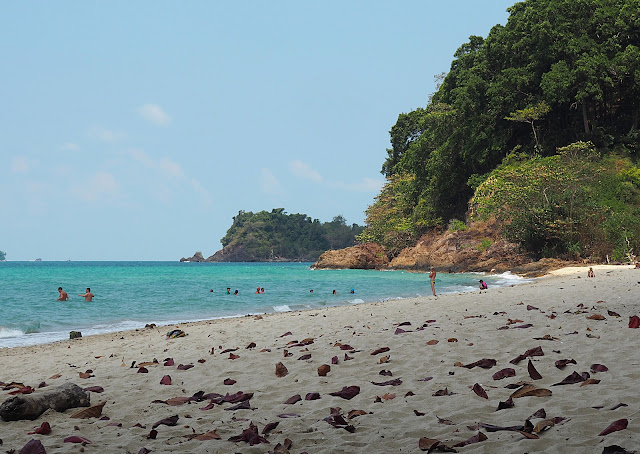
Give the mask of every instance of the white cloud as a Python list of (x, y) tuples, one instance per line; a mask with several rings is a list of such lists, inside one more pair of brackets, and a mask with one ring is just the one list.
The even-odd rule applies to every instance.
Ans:
[(267, 168), (261, 168), (261, 181), (264, 192), (275, 195), (282, 194), (283, 190), (280, 183), (272, 172)]
[(350, 191), (359, 192), (363, 192), (378, 193), (384, 185), (384, 180), (380, 179), (367, 178), (363, 178), (360, 182), (350, 183), (338, 182), (334, 182), (330, 183), (331, 186), (339, 188)]
[(307, 179), (318, 183), (322, 182), (323, 178), (318, 172), (314, 170), (307, 164), (299, 160), (296, 160), (289, 163), (289, 168), (292, 173), (297, 176), (301, 178)]
[(150, 122), (159, 126), (167, 126), (171, 121), (171, 117), (159, 106), (155, 104), (145, 104), (138, 109), (138, 113), (145, 119)]
[(111, 173), (103, 171), (96, 173), (87, 180), (84, 184), (72, 188), (72, 192), (81, 199), (92, 202), (104, 196), (111, 197), (117, 196), (120, 188), (119, 184)]
[(79, 146), (76, 144), (72, 142), (65, 142), (60, 148), (61, 150), (68, 151), (74, 151), (79, 150)]
[(89, 131), (89, 136), (93, 138), (97, 139), (103, 142), (111, 143), (115, 143), (120, 141), (126, 138), (126, 134), (122, 132), (117, 131), (113, 131), (99, 126), (93, 126)]
[(11, 173), (26, 173), (34, 168), (39, 165), (39, 161), (35, 159), (31, 159), (23, 156), (15, 156), (12, 161), (10, 169)]
[[(212, 199), (210, 194), (200, 183), (197, 179), (188, 177), (178, 163), (167, 157), (163, 157), (159, 159), (154, 158), (142, 150), (138, 149), (131, 149), (126, 152), (135, 161), (141, 164), (146, 168), (156, 171), (161, 175), (181, 184), (189, 184), (200, 197), (204, 205), (210, 205)], [(162, 184), (162, 188), (156, 194), (160, 200), (167, 202), (172, 200), (170, 187)]]

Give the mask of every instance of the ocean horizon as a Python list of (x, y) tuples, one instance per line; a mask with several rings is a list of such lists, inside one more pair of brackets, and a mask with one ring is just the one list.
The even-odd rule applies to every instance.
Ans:
[[(44, 261), (22, 262), (0, 262), (0, 348), (35, 345), (68, 339), (70, 330), (81, 331), (83, 336), (141, 328), (147, 324), (166, 325), (188, 322), (269, 313), (305, 310), (432, 295), (427, 274), (403, 271), (354, 270), (313, 270), (310, 263), (290, 262), (223, 263), (102, 261)], [(493, 275), (478, 273), (438, 273), (435, 287), (438, 294), (478, 291), (478, 279), (483, 278), (491, 288), (524, 283), (530, 280), (508, 273)], [(80, 297), (88, 286), (95, 296), (91, 303)], [(62, 287), (69, 295), (69, 301), (58, 301), (58, 287)], [(264, 293), (256, 294), (257, 287), (265, 288)]]

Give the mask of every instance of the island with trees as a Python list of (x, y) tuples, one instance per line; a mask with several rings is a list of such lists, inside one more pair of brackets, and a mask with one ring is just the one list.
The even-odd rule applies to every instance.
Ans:
[(355, 245), (355, 237), (363, 232), (363, 227), (356, 224), (347, 225), (345, 218), (340, 215), (335, 216), (331, 222), (321, 222), (304, 214), (287, 214), (284, 208), (277, 208), (270, 211), (250, 212), (240, 211), (233, 218), (233, 223), (221, 241), (223, 248), (208, 258), (204, 258), (201, 252), (196, 252), (192, 257), (180, 259), (184, 262), (230, 262), (281, 261), (315, 261), (324, 252), (330, 249), (340, 249)]

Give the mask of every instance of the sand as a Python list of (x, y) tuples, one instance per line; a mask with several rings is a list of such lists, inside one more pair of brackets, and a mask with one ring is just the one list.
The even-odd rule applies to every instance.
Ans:
[[(0, 422), (1, 450), (17, 452), (31, 439), (39, 439), (48, 453), (97, 452), (101, 453), (176, 452), (211, 453), (337, 453), (420, 453), (420, 438), (435, 439), (450, 447), (483, 433), (486, 440), (453, 449), (464, 453), (602, 452), (606, 446), (618, 445), (630, 451), (640, 449), (640, 392), (640, 329), (629, 329), (629, 317), (639, 313), (640, 271), (626, 266), (595, 266), (596, 278), (587, 278), (587, 268), (564, 268), (528, 284), (468, 293), (212, 321), (102, 335), (38, 346), (0, 350), (0, 383), (20, 382), (35, 388), (43, 381), (47, 385), (36, 394), (70, 381), (82, 387), (103, 387), (103, 393), (90, 392), (92, 406), (105, 401), (101, 418), (76, 419), (69, 416), (80, 409), (70, 409), (60, 414), (50, 409), (34, 421)], [(551, 391), (551, 395), (514, 398), (512, 408), (495, 410), (517, 390), (506, 386), (524, 382)], [(239, 402), (221, 402), (221, 398), (198, 399), (197, 392), (222, 394), (253, 393), (245, 408), (230, 409)], [(480, 423), (502, 426), (523, 426), (528, 418), (533, 426), (548, 426), (533, 439), (513, 430), (493, 431)], [(263, 437), (265, 442), (252, 445), (245, 441), (229, 441), (254, 425), (260, 434), (268, 423), (279, 423)], [(553, 386), (575, 372), (600, 381)], [(626, 419), (629, 427), (606, 435), (598, 435), (614, 421)], [(329, 395), (355, 385), (360, 391), (350, 399)], [(539, 346), (544, 355), (528, 357), (513, 365), (510, 361)], [(491, 368), (461, 368), (483, 359), (496, 360)], [(177, 327), (187, 332), (187, 337), (166, 340), (166, 332)], [(158, 425), (156, 439), (150, 438), (155, 423), (176, 415), (175, 425)], [(46, 421), (52, 428), (50, 435), (29, 434)], [(516, 376), (495, 380), (493, 375), (506, 368), (513, 368)], [(86, 438), (91, 444), (63, 442), (73, 436)], [(160, 363), (146, 366), (148, 373), (139, 373), (138, 364), (156, 360)], [(282, 362), (289, 374), (276, 377), (276, 364)], [(217, 440), (189, 439), (194, 434), (208, 433)], [(561, 370), (554, 363), (563, 359), (575, 360)], [(533, 380), (528, 367), (529, 361), (542, 378)], [(318, 366), (330, 365), (327, 376), (318, 375)], [(0, 402), (5, 402), (12, 390), (0, 391)], [(607, 371), (592, 372), (594, 364), (606, 365)], [(283, 403), (296, 394), (303, 399), (293, 404)], [(171, 376), (171, 385), (160, 384), (164, 376)], [(166, 358), (173, 358), (174, 365), (163, 365)], [(595, 314), (603, 316), (604, 320), (588, 319)], [(194, 366), (180, 371), (178, 365)]]

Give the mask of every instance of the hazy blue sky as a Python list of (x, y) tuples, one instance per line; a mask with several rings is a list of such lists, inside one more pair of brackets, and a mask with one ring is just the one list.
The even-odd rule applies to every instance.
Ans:
[(289, 213), (303, 213), (326, 222), (341, 213), (349, 223), (363, 223), (365, 210), (385, 180), (379, 172), (389, 146), (389, 133), (399, 114), (424, 106), (435, 88), (434, 75), (448, 71), (454, 51), (472, 35), (486, 36), (493, 25), (506, 23), (512, 0), (407, 1), (118, 1), (75, 1), (51, 2), (1, 2), (0, 7), (0, 220), (0, 250), (6, 251), (8, 260), (176, 260), (200, 250), (206, 257), (222, 247), (219, 242), (239, 210), (256, 211), (282, 207)]

